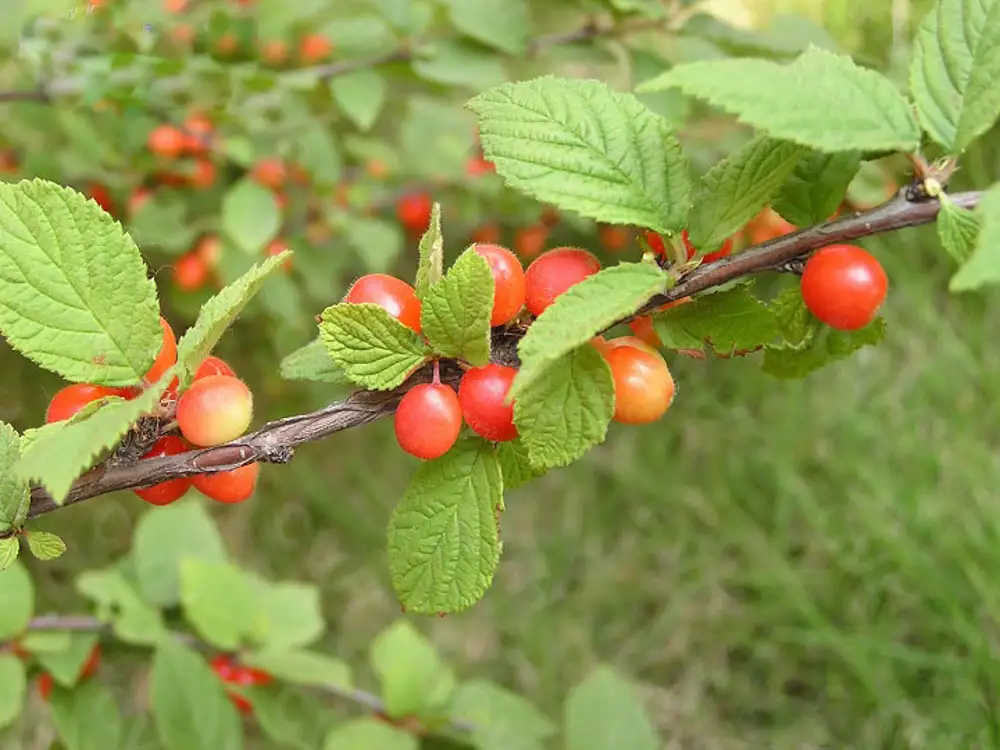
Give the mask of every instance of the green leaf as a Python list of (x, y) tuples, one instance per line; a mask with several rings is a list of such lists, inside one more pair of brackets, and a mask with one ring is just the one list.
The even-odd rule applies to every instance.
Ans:
[(374, 124), (386, 101), (388, 89), (384, 76), (377, 71), (370, 68), (363, 68), (334, 77), (330, 83), (330, 89), (336, 102), (346, 117), (362, 132), (367, 132)]
[(592, 345), (586, 344), (551, 363), (533, 383), (521, 393), (515, 403), (514, 418), (522, 441), (528, 452), (531, 464), (544, 469), (567, 466), (581, 457), (588, 450), (604, 441), (615, 409), (615, 390), (610, 368), (602, 355)]
[(633, 313), (655, 294), (664, 290), (668, 278), (655, 264), (639, 263), (622, 263), (605, 269), (575, 285), (558, 297), (533, 323), (519, 345), (518, 350), (521, 366), (509, 392), (509, 398), (514, 399), (546, 371), (549, 365), (571, 351), (588, 342), (599, 332)]
[(452, 671), (439, 655), (432, 644), (408, 621), (397, 620), (376, 637), (370, 648), (371, 664), (381, 683), (381, 694), (387, 716), (397, 719), (412, 716), (427, 719), (438, 718), (439, 712), (449, 704), (456, 687), (456, 679)]
[(321, 339), (317, 338), (288, 355), (281, 361), (280, 368), (281, 377), (287, 380), (305, 380), (329, 383), (335, 385), (346, 385), (350, 382), (344, 373), (334, 362)]
[(59, 505), (65, 500), (75, 480), (93, 466), (95, 460), (103, 452), (117, 445), (138, 420), (155, 409), (174, 376), (175, 367), (170, 369), (141, 395), (130, 401), (115, 398), (84, 419), (67, 423), (54, 423), (28, 433), (31, 437), (15, 467), (16, 473), (24, 480), (38, 480)]
[(920, 121), (927, 133), (946, 150), (954, 154), (961, 154), (974, 139), (990, 128), (1000, 114), (1000, 4), (992, 0), (938, 0), (919, 27), (914, 40), (914, 53), (910, 69), (910, 86)]
[(236, 651), (253, 631), (257, 614), (257, 604), (253, 582), (237, 567), (225, 561), (208, 561), (195, 558), (182, 559), (180, 564), (181, 602), (185, 617), (202, 639), (214, 646), (225, 651)]
[(80, 193), (41, 179), (0, 184), (0, 330), (12, 347), (44, 368), (72, 381), (118, 386), (137, 384), (150, 368), (163, 342), (155, 284), (147, 278), (146, 267), (137, 247), (114, 219)]
[(404, 249), (405, 237), (399, 224), (376, 218), (366, 218), (352, 220), (346, 229), (347, 240), (357, 253), (364, 264), (364, 270), (369, 273), (385, 273), (391, 271)]
[(558, 731), (556, 725), (539, 709), (523, 697), (487, 680), (478, 679), (463, 683), (457, 688), (452, 704), (451, 715), (469, 722), (475, 727), (470, 735), (476, 750), (543, 750)]
[(343, 158), (334, 132), (324, 123), (318, 122), (312, 126), (302, 131), (295, 140), (295, 155), (297, 162), (305, 167), (316, 183), (331, 185), (339, 181), (343, 172)]
[(23, 527), (30, 504), (30, 487), (28, 482), (17, 475), (12, 469), (20, 459), (21, 449), (21, 437), (13, 427), (5, 422), (0, 421), (0, 532)]
[(268, 649), (244, 653), (241, 661), (246, 664), (264, 670), (275, 678), (288, 683), (306, 686), (332, 686), (346, 690), (352, 687), (351, 671), (348, 665), (342, 661), (319, 653), (298, 649)]
[(497, 54), (478, 45), (461, 39), (442, 39), (423, 45), (411, 62), (413, 72), (422, 79), (436, 83), (472, 89), (478, 91), (503, 84), (508, 78), (502, 60)]
[(469, 608), (483, 596), (491, 584), (500, 554), (497, 515), (502, 508), (502, 479), (499, 462), (492, 446), (479, 438), (462, 439), (443, 457), (423, 464), (418, 468), (402, 500), (393, 512), (389, 522), (389, 565), (395, 590), (406, 610), (418, 613), (456, 612)]
[(18, 557), (20, 550), (20, 545), (18, 537), (5, 537), (0, 539), (0, 573), (10, 567)]
[(938, 238), (942, 245), (957, 263), (961, 264), (967, 261), (973, 253), (980, 228), (980, 218), (976, 213), (956, 205), (947, 194), (942, 193), (939, 197), (940, 209), (936, 223)]
[(730, 355), (738, 351), (752, 350), (769, 342), (779, 335), (778, 327), (774, 312), (750, 293), (749, 285), (741, 285), (725, 291), (702, 295), (689, 302), (652, 315), (655, 329), (667, 348), (701, 348), (703, 344), (710, 344), (716, 353)]
[(32, 554), (37, 558), (41, 560), (51, 560), (60, 557), (66, 550), (66, 544), (63, 539), (54, 533), (41, 531), (28, 531), (26, 535), (29, 549)]
[(222, 684), (203, 657), (191, 649), (169, 639), (159, 646), (153, 658), (151, 681), (152, 711), (158, 735), (166, 750), (241, 750), (243, 743), (241, 720), (235, 708), (226, 695)]
[(856, 152), (845, 152), (833, 154), (812, 151), (799, 160), (782, 188), (771, 204), (773, 209), (791, 223), (797, 226), (811, 226), (827, 220), (833, 215), (843, 200), (850, 184), (860, 168), (860, 154)]
[(1000, 183), (990, 188), (983, 196), (974, 214), (979, 221), (980, 227), (971, 255), (950, 280), (949, 289), (953, 292), (968, 291), (977, 289), (987, 284), (994, 284), (1000, 282)]
[(308, 646), (321, 637), (326, 628), (323, 616), (319, 589), (314, 585), (296, 582), (273, 582), (258, 580), (256, 591), (258, 621), (252, 635), (252, 641), (271, 650), (276, 650)]
[(423, 297), (421, 309), (421, 329), (435, 352), (443, 357), (460, 358), (475, 366), (484, 366), (490, 361), (490, 325), (494, 296), (494, 282), (489, 262), (470, 247), (463, 252), (441, 280), (431, 286)]
[(94, 632), (74, 632), (68, 634), (65, 648), (58, 650), (37, 652), (33, 655), (42, 668), (52, 676), (56, 684), (65, 688), (71, 688), (78, 684), (81, 679), (84, 666), (91, 656), (95, 646), (98, 642), (98, 634)]
[(497, 446), (497, 450), (505, 491), (511, 491), (543, 475), (545, 470), (533, 464), (529, 458), (528, 450), (521, 437), (514, 440), (501, 443)]
[(323, 750), (419, 750), (419, 741), (415, 736), (371, 718), (364, 717), (352, 719), (332, 729), (326, 738)]
[(626, 747), (630, 750), (659, 750), (663, 744), (631, 683), (608, 667), (599, 667), (586, 679), (571, 690), (566, 700), (564, 721), (566, 750), (605, 750), (612, 747)]
[(76, 578), (76, 588), (84, 596), (92, 600), (97, 604), (99, 616), (105, 620), (111, 620), (114, 634), (124, 642), (139, 645), (155, 645), (171, 635), (165, 626), (160, 612), (142, 600), (133, 586), (125, 577), (117, 566), (99, 570), (85, 571)]
[(26, 676), (24, 663), (17, 657), (12, 654), (0, 653), (0, 730), (10, 726), (20, 715), (23, 709), (26, 689)]
[(827, 153), (847, 151), (916, 151), (920, 142), (920, 129), (909, 102), (889, 79), (876, 72), (858, 66), (849, 57), (811, 47), (788, 65), (755, 58), (735, 58), (699, 61), (680, 65), (639, 86), (637, 91), (648, 92), (677, 88), (737, 116), (739, 120), (777, 139), (789, 141)]
[(203, 504), (192, 499), (180, 501), (143, 515), (138, 522), (133, 539), (133, 559), (140, 592), (145, 600), (157, 606), (171, 607), (180, 604), (180, 569), (183, 558), (194, 558), (210, 562), (225, 561), (226, 555), (220, 535)]
[(277, 234), (281, 225), (281, 214), (273, 193), (260, 185), (249, 177), (245, 177), (232, 184), (222, 201), (221, 218), (222, 228), (226, 235), (242, 250), (251, 254), (259, 253)]
[(309, 694), (304, 691), (270, 685), (272, 686), (246, 688), (240, 692), (252, 703), (254, 717), (266, 735), (281, 746), (301, 750), (315, 750), (323, 745), (323, 740), (335, 720), (318, 697)]
[(702, 253), (709, 253), (719, 249), (725, 241), (757, 214), (780, 188), (806, 151), (803, 147), (787, 142), (776, 141), (765, 135), (758, 135), (736, 153), (719, 162), (703, 176), (696, 191), (688, 228), (688, 241)]
[(443, 278), (443, 237), (441, 225), (441, 208), (439, 203), (435, 202), (432, 206), (431, 215), (427, 230), (422, 235), (418, 248), (419, 258), (415, 281), (415, 290), (419, 299), (423, 300), (430, 288)]
[(53, 691), (50, 700), (54, 722), (58, 733), (67, 750), (107, 750), (120, 747), (123, 733), (122, 718), (118, 707), (110, 691), (98, 682), (88, 681), (71, 690), (59, 689)]
[(493, 47), (510, 55), (521, 55), (526, 51), (529, 29), (529, 12), (527, 0), (446, 0), (450, 21), (458, 31), (485, 45)]
[(508, 185), (537, 199), (595, 220), (615, 224), (636, 224), (668, 235), (680, 231), (686, 222), (690, 201), (690, 184), (687, 161), (667, 122), (628, 94), (613, 92), (607, 85), (593, 80), (568, 80), (547, 76), (529, 81), (509, 83), (483, 93), (469, 101), (466, 106), (479, 116), (479, 129), (484, 152)]
[(256, 264), (240, 277), (213, 296), (202, 307), (194, 325), (188, 329), (178, 342), (177, 350), (180, 369), (179, 375), (182, 389), (190, 383), (196, 370), (218, 343), (221, 338), (260, 289), (269, 276), (286, 262), (293, 253), (286, 251)]
[(370, 303), (356, 304), (340, 303), (326, 308), (321, 315), (320, 336), (334, 362), (353, 383), (372, 390), (390, 390), (397, 387), (426, 362), (431, 352), (425, 341), (415, 332), (398, 321), (382, 308)]
[(8, 640), (18, 635), (26, 628), (34, 613), (35, 601), (34, 587), (31, 577), (22, 563), (15, 561), (0, 572), (0, 641)]

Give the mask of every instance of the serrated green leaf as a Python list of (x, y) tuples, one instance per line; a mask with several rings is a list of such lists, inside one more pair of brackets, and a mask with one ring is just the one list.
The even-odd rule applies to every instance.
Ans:
[(774, 314), (779, 333), (784, 342), (793, 345), (800, 344), (813, 335), (819, 324), (818, 320), (810, 313), (803, 301), (800, 284), (796, 283), (787, 288), (770, 301), (769, 306)]
[(481, 43), (511, 55), (520, 55), (526, 51), (529, 30), (528, 3), (524, 0), (448, 0), (446, 4), (451, 22), (457, 30)]
[(505, 491), (511, 491), (543, 475), (547, 471), (533, 464), (529, 458), (528, 449), (520, 437), (514, 440), (498, 444), (497, 449)]
[(558, 731), (556, 725), (535, 706), (523, 697), (489, 681), (478, 679), (463, 683), (458, 687), (452, 703), (452, 715), (470, 722), (474, 727), (471, 733), (472, 742), (477, 750), (543, 750)]
[(381, 693), (387, 716), (398, 719), (413, 715), (429, 719), (438, 718), (440, 711), (447, 707), (454, 693), (457, 682), (454, 674), (429, 641), (409, 621), (397, 620), (377, 636), (371, 644), (370, 653), (371, 664), (381, 683)]
[(321, 637), (326, 628), (323, 616), (319, 589), (314, 585), (296, 582), (273, 582), (258, 580), (257, 585), (258, 626), (254, 629), (252, 641), (270, 650), (277, 650), (308, 646)]
[(343, 171), (343, 158), (335, 134), (326, 124), (318, 122), (316, 124), (302, 131), (295, 139), (295, 154), (297, 162), (304, 166), (317, 183), (334, 184), (341, 179)]
[(232, 184), (223, 198), (221, 209), (221, 222), (223, 231), (235, 244), (239, 249), (251, 254), (259, 253), (277, 234), (281, 225), (281, 214), (273, 193), (260, 185), (249, 177), (245, 177)]
[(0, 539), (0, 572), (8, 569), (17, 560), (20, 550), (20, 543), (18, 537), (5, 537)]
[(428, 228), (421, 237), (418, 247), (419, 260), (414, 285), (417, 297), (423, 300), (429, 289), (443, 278), (443, 235), (441, 225), (441, 208), (439, 203), (435, 202), (432, 207)]
[(65, 648), (59, 650), (36, 652), (34, 655), (42, 669), (51, 675), (56, 685), (68, 688), (75, 686), (81, 679), (84, 666), (90, 658), (98, 641), (98, 634), (94, 632), (73, 632), (68, 634)]
[(508, 399), (514, 399), (542, 374), (552, 362), (589, 341), (599, 332), (621, 319), (633, 313), (655, 294), (664, 290), (668, 278), (656, 265), (643, 263), (623, 263), (605, 269), (575, 285), (561, 295), (533, 322), (518, 348), (521, 366), (508, 395)]
[(345, 662), (319, 653), (298, 649), (272, 649), (246, 652), (241, 659), (242, 663), (264, 670), (276, 679), (292, 684), (307, 686), (331, 686), (347, 690), (352, 687), (351, 670)]
[(12, 347), (42, 367), (71, 381), (117, 386), (137, 384), (149, 369), (163, 342), (155, 284), (147, 278), (146, 267), (137, 247), (114, 219), (80, 193), (41, 179), (0, 184), (0, 330)]
[(57, 732), (67, 750), (107, 750), (120, 747), (123, 733), (121, 713), (110, 691), (98, 682), (88, 681), (71, 690), (57, 689), (53, 691), (50, 700), (53, 718)]
[(26, 675), (24, 663), (17, 657), (12, 654), (0, 653), (0, 729), (4, 729), (13, 723), (20, 715), (23, 709), (26, 689)]
[(470, 607), (482, 597), (491, 584), (500, 554), (497, 515), (502, 508), (502, 479), (499, 462), (492, 446), (479, 438), (461, 439), (444, 457), (422, 464), (417, 470), (402, 500), (395, 509), (389, 521), (389, 565), (395, 591), (408, 611), (426, 614), (461, 611)]
[(195, 558), (181, 559), (180, 570), (180, 595), (185, 618), (203, 640), (222, 650), (235, 651), (242, 646), (253, 631), (258, 614), (254, 583), (236, 566), (224, 561), (206, 561)]
[(490, 348), (490, 323), (494, 297), (494, 281), (489, 264), (485, 258), (470, 248), (463, 252), (441, 280), (432, 286), (423, 297), (421, 309), (421, 329), (434, 351), (441, 356), (463, 359), (475, 366), (483, 366), (489, 362)]
[(405, 248), (405, 238), (399, 223), (373, 218), (352, 220), (346, 229), (346, 238), (364, 264), (364, 270), (369, 273), (385, 273), (391, 271)]
[(986, 285), (1000, 282), (1000, 184), (996, 184), (984, 194), (974, 214), (979, 222), (979, 231), (972, 252), (968, 259), (951, 278), (948, 289), (953, 292), (970, 291)]
[(130, 401), (120, 400), (111, 401), (85, 419), (66, 423), (54, 423), (39, 429), (37, 435), (23, 449), (22, 454), (14, 469), (21, 478), (28, 481), (36, 480), (43, 485), (55, 501), (60, 504), (65, 500), (75, 480), (92, 467), (95, 459), (104, 451), (116, 446), (140, 417), (153, 411), (159, 403), (162, 395), (174, 377), (175, 368), (171, 368), (141, 395)]
[(768, 306), (751, 295), (747, 284), (729, 290), (700, 296), (690, 302), (653, 314), (654, 328), (667, 348), (700, 348), (707, 343), (719, 354), (730, 355), (738, 351), (752, 350), (773, 340), (779, 333), (774, 313)]
[(938, 0), (919, 26), (914, 41), (914, 53), (910, 68), (910, 85), (920, 122), (931, 137), (950, 153), (959, 154), (977, 137), (990, 128), (1000, 114), (1000, 4), (994, 0)]
[(370, 68), (363, 68), (332, 78), (330, 85), (331, 91), (335, 100), (343, 113), (361, 132), (367, 132), (374, 124), (385, 103), (388, 89), (385, 79), (379, 72)]
[(266, 687), (245, 688), (240, 693), (252, 703), (254, 718), (268, 737), (280, 746), (300, 750), (315, 750), (322, 747), (324, 739), (336, 719), (319, 698), (302, 690), (270, 685)]
[(885, 320), (880, 317), (863, 329), (851, 332), (836, 330), (816, 322), (811, 332), (798, 344), (767, 345), (761, 367), (763, 371), (779, 379), (800, 379), (834, 362), (845, 359), (863, 347), (877, 345), (884, 338)]
[(145, 600), (157, 606), (170, 607), (180, 604), (180, 568), (183, 558), (195, 558), (209, 562), (220, 562), (226, 560), (226, 552), (215, 524), (202, 503), (191, 500), (182, 500), (141, 516), (136, 527), (133, 540), (133, 560), (140, 592)]
[(280, 373), (282, 378), (288, 380), (305, 380), (329, 383), (335, 385), (346, 385), (351, 383), (344, 373), (334, 362), (321, 339), (317, 338), (283, 358), (280, 364)]
[(789, 65), (755, 58), (735, 58), (699, 61), (680, 65), (637, 87), (637, 91), (648, 92), (677, 88), (737, 116), (743, 122), (777, 139), (789, 141), (827, 153), (847, 151), (915, 151), (920, 145), (920, 129), (909, 103), (889, 79), (876, 72), (856, 65), (849, 57), (811, 47)]
[(758, 135), (737, 152), (719, 162), (703, 176), (696, 191), (688, 227), (688, 241), (702, 253), (710, 253), (719, 249), (725, 241), (757, 214), (779, 190), (802, 156), (806, 153), (806, 149), (793, 143), (777, 141), (765, 135)]
[(611, 370), (601, 354), (592, 345), (586, 344), (551, 363), (531, 385), (522, 391), (514, 405), (514, 419), (522, 441), (528, 452), (530, 463), (543, 469), (567, 466), (577, 460), (592, 447), (604, 442), (615, 408), (615, 390)]
[(20, 459), (21, 449), (21, 436), (13, 427), (5, 422), (0, 422), (0, 531), (20, 528), (24, 524), (30, 504), (30, 484), (18, 476), (12, 469)]
[(564, 719), (566, 750), (606, 750), (611, 747), (626, 747), (630, 750), (660, 750), (662, 743), (650, 718), (631, 683), (609, 667), (600, 667), (570, 691), (565, 704)]
[(860, 168), (860, 154), (856, 152), (846, 152), (831, 154), (813, 151), (799, 159), (784, 185), (771, 203), (772, 208), (789, 222), (797, 226), (810, 226), (828, 220), (835, 212), (843, 200), (850, 184)]
[(690, 183), (687, 160), (666, 121), (649, 110), (633, 96), (612, 91), (606, 84), (591, 80), (568, 80), (547, 76), (535, 80), (505, 84), (471, 99), (466, 106), (479, 116), (479, 130), (485, 156), (492, 161), (507, 184), (535, 198), (592, 219), (613, 224), (633, 224), (671, 235), (684, 227), (690, 206)]
[(420, 746), (417, 738), (411, 734), (371, 718), (364, 717), (352, 719), (332, 729), (326, 737), (324, 750), (402, 750), (418, 750)]
[(390, 390), (397, 387), (426, 362), (431, 352), (425, 341), (416, 333), (398, 321), (382, 308), (370, 303), (356, 304), (340, 303), (326, 308), (321, 315), (320, 337), (335, 363), (353, 383), (374, 390)]
[(182, 389), (190, 383), (198, 367), (211, 352), (248, 303), (252, 300), (269, 276), (283, 265), (293, 255), (289, 250), (256, 264), (240, 277), (213, 296), (202, 306), (195, 324), (184, 333), (177, 345), (179, 371), (178, 375)]
[(142, 600), (133, 586), (124, 576), (118, 566), (100, 570), (86, 571), (78, 576), (75, 583), (79, 592), (96, 603), (99, 614), (104, 620), (111, 619), (114, 635), (124, 642), (139, 645), (155, 645), (164, 639), (171, 636), (164, 624), (161, 613)]
[(26, 535), (29, 549), (32, 554), (37, 558), (41, 560), (51, 560), (60, 557), (67, 549), (66, 544), (63, 539), (54, 533), (41, 531), (28, 531)]
[(938, 237), (941, 244), (957, 263), (961, 264), (967, 261), (973, 253), (980, 227), (980, 220), (977, 214), (955, 204), (947, 194), (943, 194), (939, 197), (940, 209), (936, 223)]
[(5, 641), (19, 634), (26, 628), (34, 613), (35, 597), (33, 582), (26, 568), (20, 562), (12, 561), (10, 565), (0, 572), (0, 641)]
[(475, 91), (479, 91), (503, 84), (508, 78), (502, 59), (494, 52), (484, 49), (481, 45), (460, 39), (444, 39), (425, 44), (413, 59), (411, 65), (413, 72), (422, 79), (437, 83), (468, 88)]
[(175, 641), (167, 640), (157, 648), (153, 660), (151, 679), (152, 712), (159, 738), (166, 750), (241, 750), (243, 746), (242, 725), (236, 710), (226, 695), (222, 684), (203, 657), (191, 649)]

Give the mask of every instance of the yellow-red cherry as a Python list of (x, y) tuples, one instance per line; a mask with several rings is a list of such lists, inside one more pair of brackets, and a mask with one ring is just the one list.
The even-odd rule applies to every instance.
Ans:
[(207, 447), (229, 442), (244, 434), (252, 421), (253, 407), (253, 398), (249, 387), (238, 378), (227, 375), (212, 375), (194, 381), (188, 389), (181, 394), (177, 402), (176, 417), (181, 433), (188, 442), (198, 447)]
[(186, 292), (194, 292), (205, 286), (209, 279), (210, 271), (201, 255), (193, 251), (180, 256), (173, 267), (173, 281), (178, 288)]
[(432, 460), (443, 456), (457, 441), (462, 425), (462, 411), (457, 394), (451, 387), (440, 383), (429, 383), (415, 386), (402, 397), (394, 416), (394, 429), (397, 441), (404, 452), (424, 460)]
[(180, 129), (170, 125), (159, 125), (150, 132), (148, 139), (148, 146), (150, 150), (161, 157), (170, 158), (176, 158), (186, 149), (186, 135)]
[(195, 373), (193, 380), (199, 380), (214, 375), (219, 375), (236, 376), (235, 372), (231, 366), (219, 357), (210, 355), (201, 363)]
[(474, 246), (474, 251), (485, 259), (489, 265), (494, 281), (494, 302), (490, 323), (491, 327), (504, 325), (515, 319), (524, 305), (526, 284), (524, 270), (518, 257), (510, 250), (497, 244), (481, 243)]
[(177, 363), (177, 344), (174, 332), (169, 323), (161, 316), (160, 321), (163, 336), (160, 350), (153, 364), (144, 377), (146, 385), (150, 385), (158, 381), (167, 370)]
[[(191, 488), (191, 478), (177, 478), (147, 488), (135, 490), (135, 494), (147, 503), (157, 506), (163, 506), (171, 504), (180, 498)], [(176, 455), (189, 451), (189, 447), (183, 439), (174, 435), (169, 435), (161, 438), (156, 442), (150, 451), (143, 456), (144, 459), (167, 456)]]
[(502, 442), (513, 440), (519, 435), (514, 422), (514, 406), (505, 402), (512, 383), (517, 373), (516, 369), (493, 363), (484, 366), (471, 368), (463, 376), (459, 386), (458, 396), (463, 417), (472, 430), (489, 441)]
[(421, 304), (412, 286), (402, 280), (387, 274), (370, 274), (361, 277), (353, 284), (345, 297), (344, 302), (352, 304), (371, 303), (379, 306), (406, 326), (419, 333), (421, 329)]
[(558, 297), (577, 284), (600, 271), (601, 267), (600, 261), (591, 253), (583, 249), (570, 247), (560, 247), (544, 253), (532, 262), (525, 273), (525, 302), (528, 309), (535, 316), (541, 315)]
[(825, 247), (815, 252), (806, 263), (801, 280), (801, 290), (804, 303), (813, 315), (827, 325), (838, 330), (851, 331), (864, 328), (875, 318), (887, 294), (888, 280), (884, 270), (876, 258), (863, 249), (853, 245), (839, 244)]
[(649, 423), (658, 420), (668, 409), (673, 401), (676, 389), (673, 378), (662, 356), (654, 349), (640, 340), (611, 342), (610, 348), (603, 353), (611, 371), (615, 388), (614, 420), (620, 423), (636, 425)]
[(46, 423), (58, 422), (71, 418), (89, 404), (100, 399), (113, 396), (128, 398), (129, 394), (127, 389), (115, 388), (90, 384), (73, 384), (63, 388), (54, 395), (46, 411)]
[(195, 475), (192, 479), (193, 486), (210, 499), (226, 504), (233, 504), (242, 502), (250, 498), (254, 494), (260, 471), (260, 464), (254, 463), (233, 470), (206, 474)]

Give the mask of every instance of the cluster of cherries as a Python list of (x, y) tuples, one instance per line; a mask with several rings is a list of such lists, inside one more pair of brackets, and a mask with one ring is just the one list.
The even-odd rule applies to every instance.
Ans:
[[(250, 425), (253, 413), (253, 397), (249, 388), (226, 362), (215, 356), (208, 356), (197, 369), (190, 387), (178, 395), (178, 379), (174, 379), (161, 400), (159, 417), (175, 418), (180, 434), (162, 435), (143, 458), (179, 455), (195, 448), (210, 447), (232, 441), (245, 433)], [(160, 322), (163, 333), (163, 343), (154, 363), (139, 385), (117, 388), (85, 383), (71, 384), (58, 391), (51, 400), (46, 413), (46, 423), (53, 423), (69, 419), (93, 402), (110, 397), (134, 399), (147, 387), (157, 382), (177, 361), (176, 337), (169, 323), (161, 317)], [(149, 504), (163, 506), (175, 502), (193, 486), (206, 496), (219, 502), (232, 504), (244, 501), (253, 495), (261, 467), (254, 463), (233, 470), (202, 474), (170, 480), (147, 488), (135, 490), (135, 494)]]

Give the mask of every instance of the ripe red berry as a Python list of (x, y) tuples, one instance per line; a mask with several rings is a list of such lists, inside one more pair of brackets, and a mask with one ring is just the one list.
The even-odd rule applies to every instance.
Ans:
[(394, 416), (394, 428), (397, 441), (405, 452), (418, 458), (426, 460), (436, 459), (448, 452), (457, 440), (462, 426), (462, 412), (458, 397), (452, 388), (440, 383), (419, 384), (406, 393), (401, 400)]
[(533, 315), (538, 316), (562, 294), (578, 283), (601, 270), (601, 265), (598, 259), (586, 250), (569, 247), (562, 247), (548, 251), (537, 258), (528, 268), (525, 275), (526, 295), (526, 306)]
[(87, 192), (90, 198), (94, 200), (104, 211), (110, 214), (114, 214), (116, 209), (114, 201), (106, 187), (98, 183), (92, 183), (89, 187)]
[(217, 267), (222, 253), (222, 240), (216, 235), (204, 235), (198, 242), (193, 252), (195, 252), (209, 270)]
[(194, 381), (188, 389), (181, 394), (176, 406), (176, 418), (183, 436), (192, 445), (203, 447), (213, 446), (231, 441), (244, 434), (252, 421), (253, 409), (253, 396), (248, 386), (236, 377), (224, 375), (213, 375)]
[(139, 187), (134, 190), (129, 199), (128, 204), (128, 211), (130, 216), (133, 216), (140, 211), (145, 204), (149, 201), (152, 196), (152, 192), (149, 188), (143, 187)]
[[(272, 680), (271, 675), (261, 670), (236, 664), (233, 660), (225, 655), (220, 655), (211, 660), (211, 668), (223, 683), (248, 687), (268, 685)], [(234, 692), (228, 692), (228, 696), (235, 706), (243, 713), (249, 713), (253, 710), (251, 703), (244, 697)]]
[(745, 229), (745, 233), (752, 244), (760, 244), (795, 231), (797, 227), (786, 220), (769, 207), (765, 207), (757, 216), (748, 223)]
[[(101, 652), (99, 644), (95, 644), (90, 653), (87, 660), (81, 667), (77, 680), (79, 682), (90, 678), (95, 674), (99, 666), (101, 659)], [(53, 689), (54, 685), (54, 678), (48, 673), (43, 673), (39, 676), (37, 685), (39, 693), (43, 700), (48, 700)]]
[[(289, 249), (286, 242), (279, 238), (271, 241), (264, 250), (266, 256), (269, 257), (279, 255)], [(282, 264), (282, 268), (286, 273), (292, 270), (292, 258), (288, 257)]]
[[(709, 263), (731, 254), (734, 242), (732, 237), (728, 237), (717, 251), (703, 255), (703, 262)], [(697, 249), (690, 243), (687, 229), (682, 234), (682, 239), (686, 252), (688, 260), (692, 260), (697, 254)]]
[(208, 280), (210, 275), (209, 269), (201, 255), (195, 252), (188, 252), (180, 257), (174, 265), (173, 270), (173, 281), (180, 290), (187, 292), (194, 292), (204, 287)]
[(636, 318), (629, 322), (628, 326), (636, 337), (648, 345), (658, 349), (663, 346), (662, 341), (655, 330), (651, 316), (647, 315)]
[(361, 277), (353, 284), (344, 299), (346, 303), (354, 304), (369, 303), (378, 305), (406, 326), (419, 333), (421, 329), (420, 315), (421, 311), (421, 304), (412, 286), (400, 279), (386, 274), (370, 274)]
[(309, 34), (302, 38), (299, 47), (299, 55), (302, 62), (308, 64), (324, 61), (329, 57), (333, 49), (333, 44), (327, 37), (321, 34)]
[(169, 323), (161, 316), (160, 323), (163, 334), (163, 342), (160, 350), (151, 368), (145, 375), (144, 379), (147, 386), (157, 382), (168, 369), (177, 363), (177, 344), (175, 335)]
[(886, 296), (889, 281), (877, 259), (860, 247), (842, 244), (824, 247), (813, 254), (806, 263), (801, 280), (801, 289), (804, 303), (816, 318), (835, 329), (850, 331), (861, 329), (868, 325), (875, 317)]
[(150, 132), (147, 143), (150, 150), (161, 157), (168, 158), (176, 158), (184, 151), (186, 144), (185, 134), (179, 129), (170, 125), (159, 125)]
[(514, 407), (504, 403), (517, 372), (514, 368), (491, 363), (486, 366), (471, 368), (464, 375), (459, 385), (458, 397), (464, 419), (473, 431), (486, 439), (497, 442), (511, 441), (519, 435), (514, 422)]
[(69, 419), (89, 404), (100, 399), (112, 396), (126, 397), (127, 393), (122, 389), (89, 384), (72, 384), (58, 391), (53, 397), (46, 411), (46, 423), (52, 423)]
[(652, 231), (646, 231), (644, 234), (644, 239), (654, 254), (664, 259), (669, 259), (668, 251), (664, 240), (660, 234)]
[(211, 146), (212, 128), (211, 121), (201, 115), (192, 115), (184, 121), (185, 143), (185, 150), (195, 154), (204, 154), (208, 152)]
[(201, 363), (195, 373), (193, 380), (200, 380), (206, 377), (217, 375), (236, 376), (235, 371), (225, 361), (218, 357), (210, 355)]
[(498, 243), (501, 237), (501, 230), (498, 224), (490, 222), (481, 225), (474, 230), (471, 235), (471, 240), (476, 243), (493, 244)]
[(598, 230), (598, 235), (604, 249), (610, 252), (621, 252), (628, 248), (632, 238), (631, 233), (624, 227), (613, 225), (601, 225)]
[(192, 477), (192, 485), (206, 496), (218, 502), (232, 504), (243, 502), (253, 495), (260, 474), (260, 464), (254, 463), (230, 471), (218, 472), (211, 474), (200, 474)]
[(210, 187), (214, 184), (216, 176), (216, 165), (211, 161), (205, 158), (201, 158), (196, 161), (189, 174), (188, 181), (194, 187), (204, 189)]
[(496, 171), (495, 166), (492, 162), (487, 160), (484, 155), (479, 154), (468, 158), (466, 165), (466, 173), (472, 177), (476, 177)]
[(412, 233), (421, 233), (425, 231), (429, 224), (433, 203), (431, 196), (424, 192), (407, 194), (397, 201), (397, 216), (402, 224)]
[(490, 326), (505, 325), (515, 318), (522, 309), (525, 299), (525, 273), (517, 256), (507, 248), (494, 244), (478, 244), (473, 247), (475, 252), (480, 255), (488, 262), (494, 281), (494, 304), (491, 316)]
[(265, 158), (255, 164), (252, 171), (252, 176), (255, 181), (264, 186), (276, 191), (283, 187), (287, 179), (287, 170), (283, 161), (278, 158)]
[(538, 224), (518, 229), (515, 233), (513, 246), (517, 254), (523, 258), (529, 259), (534, 258), (543, 251), (549, 235), (549, 228), (542, 224)]
[(611, 370), (615, 388), (614, 421), (626, 424), (643, 424), (655, 421), (665, 413), (672, 403), (675, 393), (675, 383), (663, 357), (651, 347), (637, 339), (614, 344), (603, 354)]
[[(184, 495), (191, 488), (191, 480), (187, 478), (177, 478), (147, 488), (135, 490), (135, 494), (149, 504), (159, 506), (169, 505)], [(160, 438), (143, 458), (151, 458), (181, 454), (189, 450), (189, 447), (182, 438), (174, 435), (170, 435)]]

